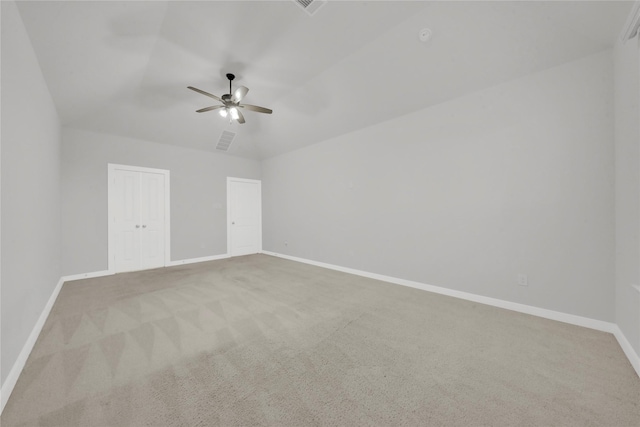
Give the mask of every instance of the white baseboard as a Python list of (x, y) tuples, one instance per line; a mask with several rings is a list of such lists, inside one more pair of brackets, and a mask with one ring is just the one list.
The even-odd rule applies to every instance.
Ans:
[(1, 414), (15, 386), (22, 371), (33, 348), (44, 325), (65, 281), (64, 276), (58, 282), (32, 330), (17, 359), (13, 365), (7, 377), (0, 390), (0, 414)]
[[(56, 286), (39, 317), (21, 351), (17, 359), (11, 369), (5, 381), (0, 388), (0, 415), (4, 409), (33, 348), (64, 283), (70, 281), (113, 275), (114, 273), (108, 270), (94, 272), (69, 275), (61, 277)], [(196, 258), (174, 261), (170, 262), (166, 267), (195, 263), (229, 258), (228, 254), (218, 255)]]
[(273, 252), (263, 251), (262, 253), (273, 256), (352, 274), (369, 278), (401, 285), (475, 302), (549, 319), (606, 332), (613, 333), (617, 326), (613, 323), (598, 320), (532, 306), (450, 289), (383, 275), (325, 263), (281, 254)]
[(222, 254), (220, 255), (209, 256), (203, 257), (195, 258), (173, 261), (166, 265), (167, 267), (180, 265), (196, 263), (224, 259), (231, 257), (227, 254)]
[(640, 377), (640, 355), (637, 354), (626, 337), (618, 326), (616, 325), (613, 333), (622, 349), (632, 365), (639, 377)]
[[(229, 258), (229, 254), (223, 254), (219, 255), (209, 256), (204, 257), (187, 259), (174, 261), (170, 261), (166, 266), (167, 267), (210, 261), (222, 259)], [(100, 271), (63, 276), (61, 280), (64, 282), (84, 279), (100, 277), (117, 274), (109, 270)]]
[(507, 301), (440, 287), (359, 270), (272, 252), (262, 250), (263, 254), (277, 257), (343, 272), (369, 278), (419, 289), (501, 308), (575, 325), (610, 333), (614, 335), (639, 377), (640, 377), (640, 358), (618, 326), (614, 323), (607, 322), (532, 306)]
[(84, 279), (100, 277), (105, 276), (111, 275), (115, 274), (113, 273), (108, 270), (102, 270), (104, 271), (100, 271), (88, 273), (84, 273), (72, 275), (63, 276), (61, 280), (64, 282)]
[[(512, 302), (492, 298), (421, 283), (368, 272), (268, 251), (260, 251), (264, 254), (369, 278), (419, 289), (524, 313), (611, 333), (615, 336), (620, 345), (636, 372), (640, 377), (640, 357), (635, 351), (625, 336), (616, 324)], [(65, 276), (60, 278), (23, 348), (0, 390), (0, 414), (1, 414), (13, 390), (64, 283), (68, 281), (112, 275), (108, 270)], [(230, 258), (228, 254), (173, 261), (168, 266), (174, 266)]]

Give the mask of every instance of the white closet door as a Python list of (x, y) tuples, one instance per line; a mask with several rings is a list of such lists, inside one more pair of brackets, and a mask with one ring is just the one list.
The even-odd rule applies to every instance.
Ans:
[(160, 267), (164, 266), (164, 261), (165, 257), (164, 250), (165, 245), (164, 243), (165, 217), (164, 213), (165, 201), (164, 175), (152, 173), (140, 173), (140, 221), (141, 225), (140, 234), (140, 260), (142, 269), (146, 269)]
[(109, 192), (110, 230), (109, 267), (114, 273), (164, 267), (169, 257), (168, 249), (169, 237), (168, 233), (169, 171), (114, 165), (109, 165)]
[(139, 235), (141, 225), (139, 221), (140, 217), (140, 173), (123, 170), (116, 170), (114, 180), (113, 214), (113, 218), (115, 253), (115, 268), (117, 272), (136, 270), (140, 268), (140, 240)]

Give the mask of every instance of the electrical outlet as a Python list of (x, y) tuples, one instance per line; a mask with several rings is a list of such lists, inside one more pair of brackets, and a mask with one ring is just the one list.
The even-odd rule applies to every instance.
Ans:
[(518, 284), (521, 286), (528, 286), (528, 279), (526, 274), (519, 273), (517, 278), (518, 280)]

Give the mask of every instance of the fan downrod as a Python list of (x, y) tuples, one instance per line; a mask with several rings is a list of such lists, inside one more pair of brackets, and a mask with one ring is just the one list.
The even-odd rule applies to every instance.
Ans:
[(235, 78), (235, 75), (231, 73), (227, 73), (226, 76), (228, 78), (229, 82), (229, 93), (227, 99), (225, 99), (225, 95), (223, 95), (223, 99), (226, 100), (230, 100), (232, 92), (232, 82)]

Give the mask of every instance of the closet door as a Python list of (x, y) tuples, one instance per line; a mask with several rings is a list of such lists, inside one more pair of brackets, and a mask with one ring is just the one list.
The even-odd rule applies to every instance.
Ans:
[(164, 213), (165, 201), (164, 175), (152, 173), (140, 173), (140, 261), (142, 269), (147, 269), (160, 267), (164, 266), (164, 261), (165, 257), (164, 250), (165, 217)]
[(111, 210), (113, 215), (112, 224), (114, 236), (113, 243), (115, 247), (115, 255), (114, 259), (116, 272), (130, 271), (140, 269), (140, 173), (126, 170), (116, 170), (113, 183), (114, 187)]
[(168, 231), (169, 171), (116, 165), (109, 165), (109, 270), (115, 273), (155, 268), (165, 266), (168, 258)]

